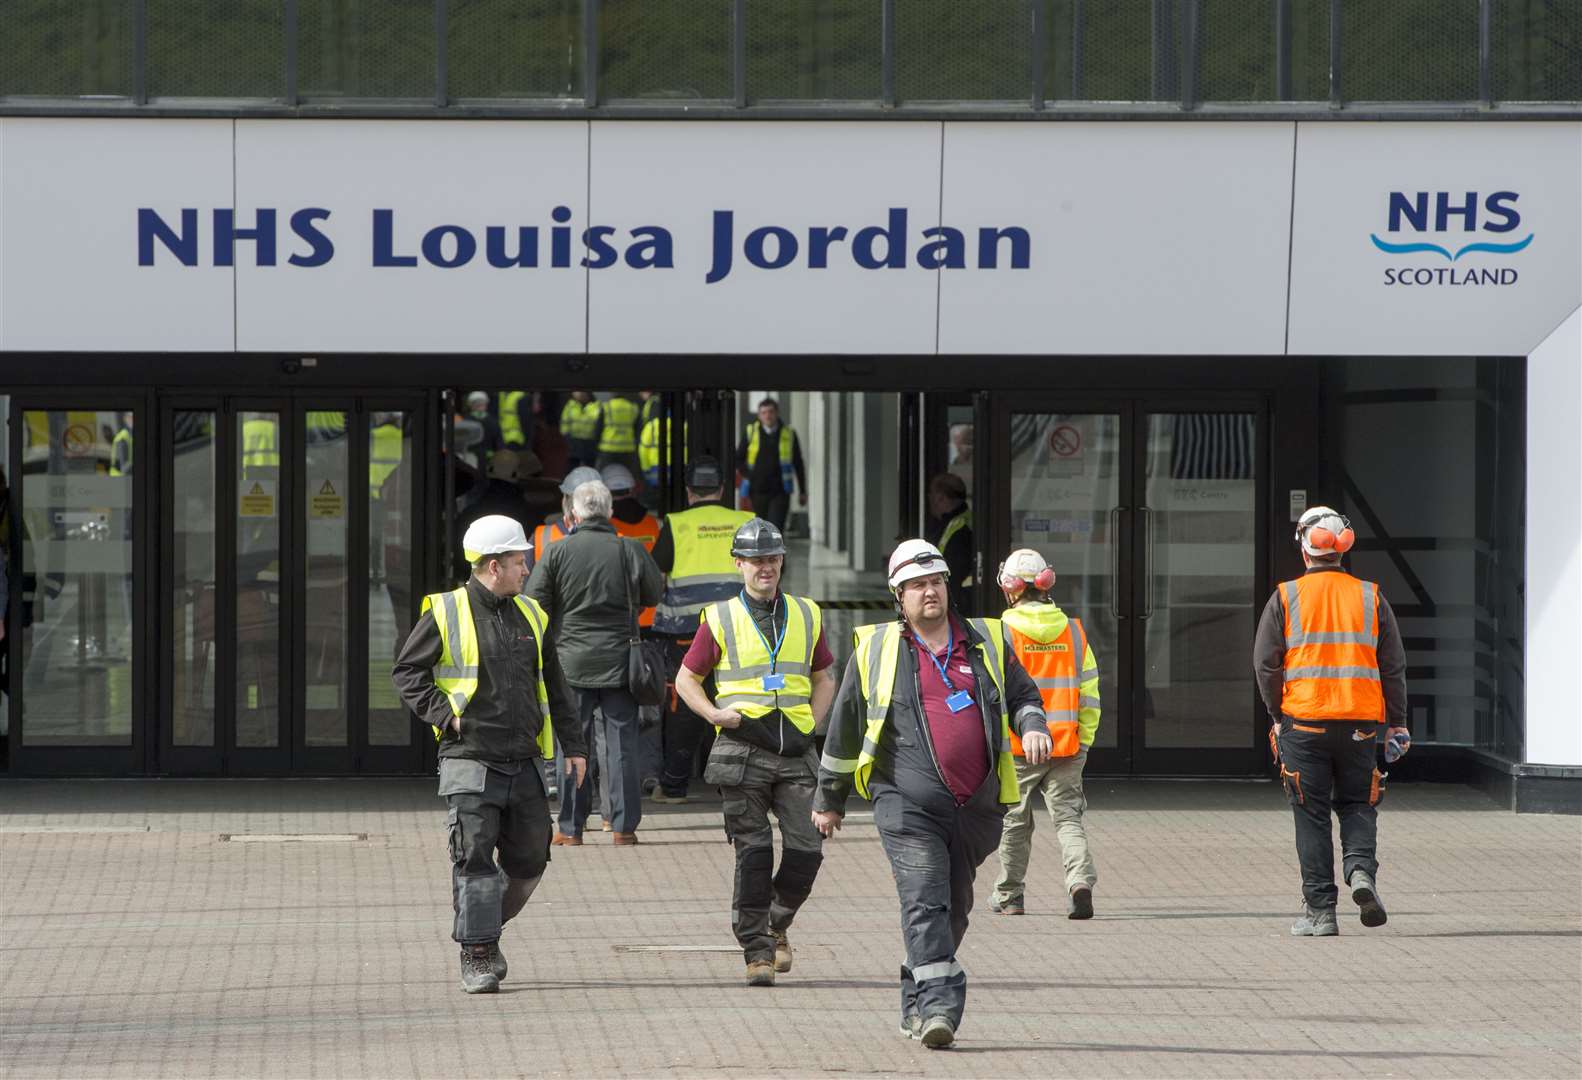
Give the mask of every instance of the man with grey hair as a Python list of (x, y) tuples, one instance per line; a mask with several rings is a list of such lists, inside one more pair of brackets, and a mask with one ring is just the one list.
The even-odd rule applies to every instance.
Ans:
[[(628, 646), (634, 631), (633, 599), (638, 608), (656, 604), (663, 593), (663, 577), (640, 541), (619, 536), (610, 521), (613, 500), (609, 489), (598, 479), (579, 484), (572, 493), (569, 518), (570, 534), (543, 554), (533, 569), (526, 593), (547, 611), (566, 678), (578, 698), (579, 718), (586, 736), (598, 747), (597, 768), (603, 779), (604, 815), (610, 819), (614, 845), (627, 846), (637, 843), (636, 830), (642, 816), (638, 708), (627, 682)], [(591, 805), (592, 775), (561, 795), (555, 845), (579, 846)]]

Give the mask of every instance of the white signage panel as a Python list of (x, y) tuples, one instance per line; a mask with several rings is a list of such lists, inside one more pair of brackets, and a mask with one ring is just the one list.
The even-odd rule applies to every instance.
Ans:
[(981, 229), (1011, 223), (1027, 230), (1031, 244), (1031, 265), (1008, 272), (953, 268), (943, 271), (940, 292), (940, 352), (947, 354), (1275, 354), (1283, 352), (1293, 136), (1289, 123), (1066, 122), (1058, 123), (950, 123), (945, 126), (943, 218), (976, 239)]
[(590, 219), (609, 250), (590, 253), (589, 346), (591, 352), (816, 353), (933, 353), (935, 346), (936, 270), (927, 268), (925, 232), (939, 225), (940, 125), (936, 123), (690, 122), (633, 121), (592, 124)]
[(1582, 124), (1505, 122), (1405, 124), (1299, 123), (1288, 349), (1294, 354), (1526, 355), (1582, 301)]
[[(233, 270), (209, 260), (209, 224), (215, 211), (229, 212), (232, 198), (232, 121), (224, 120), (43, 119), (11, 117), (0, 128), (5, 147), (0, 180), (0, 216), (3, 220), (3, 303), (4, 349), (31, 350), (230, 352), (234, 347)], [(161, 237), (198, 263), (190, 267), (171, 254)]]
[(586, 212), (588, 127), (586, 123), (242, 120), (236, 124), (237, 228), (263, 233), (267, 251), (252, 236), (237, 239), (237, 347), (242, 351), (515, 352), (582, 352), (586, 344), (586, 273), (581, 265)]

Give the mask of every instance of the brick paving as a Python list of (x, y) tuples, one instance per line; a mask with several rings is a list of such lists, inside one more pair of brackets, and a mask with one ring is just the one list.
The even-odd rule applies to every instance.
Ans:
[[(1057, 848), (1046, 818), (1035, 838), (1025, 918), (994, 917), (986, 907), (995, 861), (979, 876), (979, 903), (961, 956), (972, 982), (958, 1049), (933, 1053), (895, 1036), (900, 945), (894, 890), (871, 822), (857, 816), (831, 845), (816, 891), (795, 927), (796, 969), (772, 989), (747, 989), (727, 926), (731, 861), (715, 803), (648, 808), (639, 847), (616, 849), (597, 834), (583, 849), (556, 850), (545, 883), (502, 941), (512, 969), (501, 995), (468, 998), (458, 990), (441, 804), (428, 781), (98, 781), (0, 783), (0, 1075), (21, 1077), (790, 1076), (815, 1075), (1248, 1077), (1253, 1076), (1577, 1077), (1582, 1074), (1582, 818), (1512, 815), (1466, 787), (1399, 785), (1388, 794), (1381, 824), (1381, 886), (1392, 920), (1364, 933), (1345, 898), (1339, 939), (1294, 940), (1286, 932), (1300, 899), (1289, 817), (1278, 788), (1265, 784), (1091, 782), (1089, 824), (1100, 875), (1095, 921), (1064, 919)], [(220, 835), (362, 833), (367, 840), (348, 843), (235, 843)]]

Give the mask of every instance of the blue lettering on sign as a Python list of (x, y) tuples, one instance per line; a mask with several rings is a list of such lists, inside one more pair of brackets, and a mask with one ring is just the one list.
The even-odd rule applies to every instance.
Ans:
[[(914, 238), (907, 208), (890, 207), (882, 224), (809, 226), (803, 229), (776, 223), (752, 223), (738, 242), (736, 210), (713, 210), (705, 284), (722, 282), (735, 271), (738, 252), (753, 271), (824, 270), (838, 264), (866, 270), (1027, 270), (1032, 264), (1032, 237), (1021, 226), (985, 226), (975, 230), (975, 251), (969, 252), (968, 232), (944, 225), (921, 229)], [(383, 269), (460, 269), (477, 263), (495, 269), (606, 269), (620, 265), (635, 270), (676, 269), (675, 241), (669, 228), (652, 223), (623, 231), (611, 225), (591, 224), (578, 233), (572, 225), (573, 210), (558, 204), (549, 210), (550, 225), (413, 224), (388, 207), (371, 209), (368, 266)], [(207, 211), (209, 261), (213, 267), (234, 267), (239, 253), (255, 267), (278, 267), (284, 245), (286, 266), (314, 269), (331, 263), (338, 251), (331, 233), (332, 209), (306, 206), (288, 213), (272, 206), (250, 210), (250, 219), (225, 206)], [(204, 213), (197, 208), (181, 208), (178, 215), (143, 206), (137, 210), (137, 265), (154, 267), (162, 257), (189, 268), (202, 265)], [(1488, 231), (1509, 231), (1521, 219), (1509, 205), (1517, 196), (1499, 192), (1484, 202)], [(1397, 208), (1392, 198), (1392, 219), (1427, 222), (1428, 204), (1406, 202)], [(1463, 215), (1470, 221), (1478, 211), (1469, 205), (1447, 205), (1445, 216)], [(573, 264), (573, 241), (580, 241), (584, 255)], [(547, 262), (541, 244), (548, 233)], [(282, 218), (290, 231), (281, 236)]]
[[(1391, 191), (1387, 203), (1387, 233), (1398, 237), (1408, 225), (1412, 232), (1434, 234), (1486, 232), (1500, 234), (1513, 232), (1520, 225), (1521, 215), (1514, 207), (1520, 196), (1513, 191), (1495, 191), (1481, 198), (1477, 192), (1421, 191), (1411, 193)], [(1504, 255), (1519, 253), (1533, 242), (1534, 234), (1530, 232), (1524, 239), (1512, 242), (1475, 241), (1468, 243), (1452, 242), (1448, 236), (1417, 239), (1382, 239), (1376, 234), (1370, 234), (1371, 241), (1378, 250), (1395, 255), (1427, 253), (1437, 254), (1453, 262), (1467, 254), (1477, 252)]]

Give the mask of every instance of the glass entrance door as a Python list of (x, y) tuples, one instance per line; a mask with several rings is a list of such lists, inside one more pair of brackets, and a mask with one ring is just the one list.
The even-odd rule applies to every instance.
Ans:
[(1103, 717), (1089, 760), (1093, 772), (1246, 775), (1259, 771), (1255, 693), (1249, 666), (1259, 583), (1264, 577), (1256, 523), (1261, 520), (1257, 402), (1200, 410), (1136, 399), (1085, 402), (999, 402), (995, 427), (1004, 434), (996, 513), (990, 515), (994, 559), (1019, 546), (1040, 550), (1058, 573), (1052, 596), (1065, 612), (1082, 620), (1100, 667)]
[(421, 402), (323, 396), (274, 399), (172, 400), (161, 411), (165, 443), (162, 545), (164, 560), (161, 769), (168, 772), (217, 774), (411, 772), (421, 769), (424, 749), (389, 683), (390, 662), (414, 621), (417, 591), (413, 520)]

